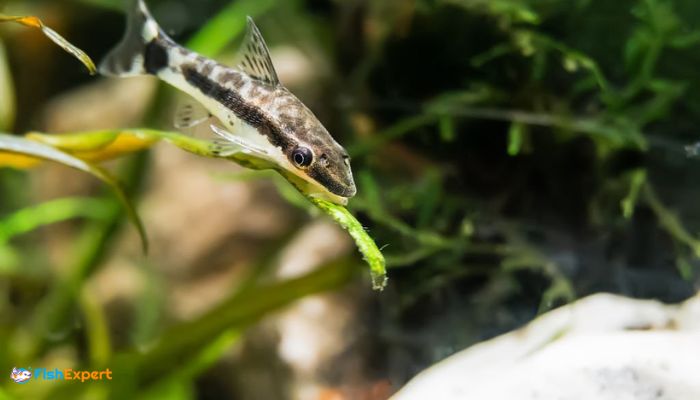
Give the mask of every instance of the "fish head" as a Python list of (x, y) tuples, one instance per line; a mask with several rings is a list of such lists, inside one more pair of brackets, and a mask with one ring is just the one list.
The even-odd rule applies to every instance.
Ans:
[(307, 195), (320, 198), (341, 204), (347, 204), (347, 200), (356, 194), (356, 188), (350, 164), (350, 158), (346, 150), (334, 140), (322, 124), (313, 118), (312, 123), (307, 118), (307, 122), (298, 127), (304, 132), (291, 132), (292, 142), (284, 151), (288, 162), (287, 168), (293, 173), (304, 180), (306, 184), (303, 190)]

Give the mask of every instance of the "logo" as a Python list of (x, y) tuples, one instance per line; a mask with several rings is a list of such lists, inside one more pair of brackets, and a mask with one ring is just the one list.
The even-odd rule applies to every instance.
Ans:
[(30, 380), (32, 376), (32, 372), (26, 369), (22, 368), (17, 369), (19, 368), (14, 367), (11, 372), (10, 376), (12, 380), (16, 383), (20, 384), (24, 384), (26, 383)]
[(26, 383), (32, 378), (36, 381), (55, 381), (59, 380), (74, 381), (81, 382), (103, 380), (103, 379), (112, 380), (112, 371), (108, 368), (104, 370), (75, 370), (70, 368), (61, 370), (57, 368), (52, 369), (42, 368), (34, 368), (33, 372), (28, 369), (14, 367), (10, 375), (11, 379), (18, 384), (22, 384)]

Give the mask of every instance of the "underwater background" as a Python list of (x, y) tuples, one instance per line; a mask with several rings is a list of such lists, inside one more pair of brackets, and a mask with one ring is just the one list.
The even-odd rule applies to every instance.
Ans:
[[(164, 143), (105, 164), (122, 182), (142, 218), (152, 246), (145, 257), (137, 234), (115, 196), (95, 178), (53, 163), (29, 169), (0, 168), (0, 368), (65, 368), (114, 371), (114, 379), (88, 383), (0, 381), (0, 399), (28, 398), (319, 399), (386, 399), (423, 369), (475, 343), (522, 326), (540, 314), (593, 293), (606, 292), (673, 303), (695, 295), (700, 283), (700, 158), (695, 157), (700, 134), (700, 2), (690, 0), (236, 0), (148, 0), (158, 23), (178, 42), (225, 63), (232, 63), (249, 14), (254, 18), (270, 48), (280, 80), (309, 107), (350, 154), (358, 192), (348, 206), (386, 256), (389, 281), (384, 292), (372, 291), (367, 268), (347, 233), (315, 211), (275, 174), (249, 171), (232, 163), (198, 157)], [(34, 131), (53, 133), (143, 127), (172, 131), (172, 118), (184, 96), (153, 78), (111, 79), (90, 76), (80, 64), (35, 29), (0, 23), (0, 131), (20, 135)], [(123, 3), (117, 0), (0, 0), (0, 13), (36, 16), (98, 62), (121, 38), (124, 27)]]

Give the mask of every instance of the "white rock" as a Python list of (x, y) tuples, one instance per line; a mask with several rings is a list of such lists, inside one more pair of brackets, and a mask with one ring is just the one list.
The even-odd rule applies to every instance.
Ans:
[(442, 361), (418, 375), (393, 397), (394, 400), (433, 399), (447, 400), (458, 399), (522, 399), (611, 400), (700, 399), (700, 297), (696, 297), (679, 306), (670, 306), (654, 301), (633, 300), (619, 296), (599, 294), (581, 300), (543, 315), (521, 329), (473, 346)]

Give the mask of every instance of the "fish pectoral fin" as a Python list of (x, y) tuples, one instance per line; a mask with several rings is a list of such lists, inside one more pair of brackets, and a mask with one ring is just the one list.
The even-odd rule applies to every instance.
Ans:
[(272, 86), (276, 86), (280, 84), (279, 80), (271, 59), (268, 48), (260, 32), (253, 21), (251, 17), (248, 17), (246, 34), (244, 39), (237, 54), (237, 68), (256, 79)]
[(232, 133), (212, 123), (210, 127), (213, 132), (221, 138), (215, 142), (221, 147), (220, 151), (220, 155), (225, 156), (229, 156), (234, 154), (243, 152), (244, 153), (255, 155), (262, 158), (267, 158), (269, 155), (266, 150), (252, 143), (245, 139), (235, 135)]
[(183, 102), (178, 106), (174, 116), (174, 120), (173, 122), (176, 129), (185, 129), (192, 128), (205, 122), (211, 118), (212, 116), (206, 108), (193, 100)]

